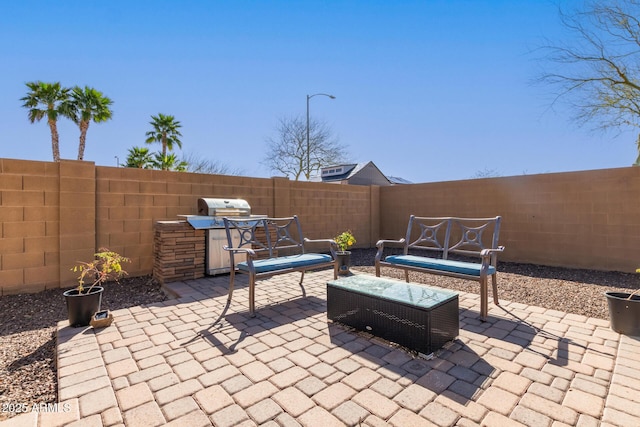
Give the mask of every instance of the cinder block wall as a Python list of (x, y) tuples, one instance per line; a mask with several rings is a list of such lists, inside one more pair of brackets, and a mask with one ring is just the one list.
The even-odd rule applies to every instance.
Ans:
[(58, 163), (0, 159), (0, 293), (32, 292), (47, 288), (71, 286), (76, 281), (70, 269), (77, 261), (90, 259), (95, 250), (103, 246), (119, 252), (133, 260), (126, 268), (132, 276), (151, 274), (153, 267), (153, 242), (155, 221), (174, 220), (181, 214), (197, 214), (197, 198), (202, 197), (230, 197), (247, 199), (254, 213), (275, 216), (300, 215), (306, 237), (327, 238), (347, 229), (352, 230), (358, 241), (357, 247), (373, 247), (379, 238), (397, 238), (403, 236), (409, 214), (432, 216), (504, 216), (501, 241), (507, 248), (502, 260), (607, 270), (636, 271), (640, 249), (640, 168), (633, 167), (603, 170), (381, 187), (354, 186), (290, 181), (285, 178), (258, 178), (169, 172), (95, 166), (92, 162), (64, 161)]
[(270, 179), (105, 167), (96, 167), (94, 163), (64, 160), (58, 163), (0, 159), (0, 293), (34, 292), (47, 288), (70, 287), (75, 284), (75, 274), (70, 270), (77, 262), (91, 259), (94, 252), (101, 247), (106, 247), (130, 258), (132, 262), (125, 267), (131, 276), (152, 274), (154, 259), (154, 226), (157, 221), (178, 219), (178, 215), (197, 214), (197, 199), (201, 197), (245, 198), (250, 204), (253, 213), (274, 216), (300, 215), (307, 238), (331, 238), (339, 231), (350, 229), (359, 237), (358, 245), (366, 247), (372, 242), (371, 214), (379, 209), (370, 203), (371, 188), (365, 187), (349, 187), (330, 184), (293, 182), (283, 178)]
[(461, 216), (476, 217), (501, 215), (503, 219), (500, 241), (507, 249), (499, 258), (504, 260), (555, 266), (633, 272), (640, 264), (640, 166), (614, 169), (508, 177), (409, 185), (381, 188), (381, 238), (396, 238), (404, 236), (409, 215), (432, 216)]

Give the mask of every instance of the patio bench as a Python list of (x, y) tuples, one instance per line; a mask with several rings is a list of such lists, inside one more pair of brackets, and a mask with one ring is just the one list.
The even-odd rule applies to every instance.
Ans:
[[(409, 282), (409, 271), (414, 271), (473, 280), (480, 282), (481, 309), (480, 314), (483, 319), (488, 315), (488, 277), (491, 275), (494, 304), (499, 305), (497, 290), (497, 255), (505, 249), (498, 244), (501, 217), (483, 218), (439, 217), (421, 217), (410, 215), (406, 236), (398, 240), (381, 240), (377, 242), (377, 251), (375, 259), (376, 276), (380, 277), (380, 266), (404, 269), (406, 282)], [(402, 247), (402, 254), (384, 256), (385, 245), (389, 246)], [(449, 260), (449, 254), (457, 254), (463, 256), (464, 260)], [(479, 258), (479, 262), (471, 261), (467, 257)]]
[[(249, 311), (251, 317), (255, 317), (255, 284), (256, 280), (273, 276), (298, 271), (302, 272), (299, 284), (304, 294), (303, 280), (305, 271), (333, 267), (335, 280), (339, 269), (336, 262), (336, 254), (337, 244), (331, 239), (307, 239), (303, 235), (298, 216), (289, 217), (279, 218), (242, 219), (224, 218), (227, 237), (227, 244), (222, 248), (230, 253), (230, 282), (228, 300), (230, 304), (234, 288), (234, 281), (236, 272), (249, 273)], [(325, 244), (328, 253), (306, 251), (308, 244)], [(246, 255), (246, 260), (236, 263), (235, 257), (241, 254)]]

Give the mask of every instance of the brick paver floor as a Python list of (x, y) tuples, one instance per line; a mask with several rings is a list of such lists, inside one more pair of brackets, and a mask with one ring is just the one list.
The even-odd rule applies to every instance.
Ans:
[(24, 414), (1, 423), (2, 427), (17, 426), (253, 426), (466, 426), (636, 426), (640, 417), (640, 339), (622, 336), (610, 330), (607, 321), (504, 301), (500, 308), (491, 304), (489, 321), (479, 321), (479, 295), (460, 293), (460, 336), (430, 359), (418, 357), (374, 337), (359, 334), (326, 321), (326, 281), (333, 278), (330, 270), (305, 275), (303, 297), (296, 273), (259, 282), (256, 294), (257, 318), (248, 317), (246, 276), (239, 276), (233, 302), (222, 319), (229, 276), (212, 277), (167, 285), (177, 298), (157, 304), (114, 311), (114, 324), (101, 330), (69, 328), (66, 321), (59, 323), (58, 338), (59, 402), (56, 408)]

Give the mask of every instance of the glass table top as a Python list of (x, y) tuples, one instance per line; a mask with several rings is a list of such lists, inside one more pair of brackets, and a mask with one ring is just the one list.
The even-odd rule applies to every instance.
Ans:
[(365, 275), (355, 275), (330, 281), (329, 280), (328, 285), (343, 289), (352, 291), (371, 296), (413, 305), (414, 306), (425, 308), (430, 308), (457, 297), (457, 293), (449, 290), (430, 287), (391, 279)]

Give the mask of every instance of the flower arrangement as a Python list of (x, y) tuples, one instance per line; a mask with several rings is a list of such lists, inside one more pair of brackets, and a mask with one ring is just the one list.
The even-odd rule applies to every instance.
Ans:
[(95, 259), (90, 262), (80, 262), (71, 269), (73, 272), (80, 272), (77, 289), (79, 293), (83, 293), (85, 289), (85, 285), (88, 278), (91, 283), (88, 288), (87, 293), (95, 286), (104, 284), (108, 280), (116, 280), (128, 273), (122, 269), (122, 263), (126, 262), (130, 262), (130, 259), (123, 256), (106, 248), (99, 248), (98, 252), (94, 254)]
[(357, 242), (355, 238), (350, 230), (341, 233), (337, 235), (334, 239), (340, 250), (340, 251), (344, 252), (345, 251), (354, 244)]

